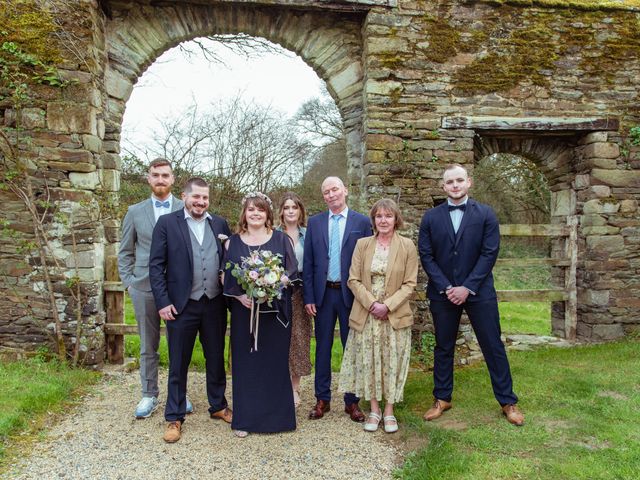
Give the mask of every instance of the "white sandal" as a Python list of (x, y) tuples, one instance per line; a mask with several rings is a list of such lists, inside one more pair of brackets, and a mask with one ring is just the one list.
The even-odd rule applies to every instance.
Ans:
[[(364, 430), (369, 432), (373, 432), (377, 431), (380, 422), (382, 418), (381, 415), (374, 412), (370, 412), (366, 422), (365, 422), (364, 426)], [(368, 421), (372, 419), (376, 422), (375, 423)]]
[(233, 434), (237, 437), (240, 438), (245, 438), (248, 436), (248, 432), (247, 431), (239, 430), (233, 430)]
[(383, 420), (384, 424), (384, 429), (386, 433), (394, 433), (398, 431), (398, 425), (396, 417), (393, 415), (388, 415), (390, 416), (385, 416)]

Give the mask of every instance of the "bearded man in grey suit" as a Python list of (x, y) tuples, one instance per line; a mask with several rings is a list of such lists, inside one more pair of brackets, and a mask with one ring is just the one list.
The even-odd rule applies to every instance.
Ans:
[[(163, 158), (157, 158), (150, 163), (147, 178), (152, 193), (151, 197), (129, 207), (122, 224), (122, 229), (118, 263), (120, 277), (133, 303), (140, 339), (140, 376), (142, 388), (142, 398), (135, 409), (135, 417), (140, 419), (149, 417), (158, 407), (158, 373), (160, 330), (160, 319), (151, 290), (149, 278), (149, 256), (153, 229), (159, 216), (184, 208), (183, 202), (171, 195), (171, 188), (175, 181), (170, 162)], [(187, 398), (187, 413), (191, 413), (194, 407)]]

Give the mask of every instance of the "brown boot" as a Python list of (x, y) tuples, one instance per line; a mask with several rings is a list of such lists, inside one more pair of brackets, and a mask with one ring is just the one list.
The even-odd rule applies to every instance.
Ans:
[(517, 406), (513, 404), (507, 404), (502, 407), (503, 414), (504, 414), (509, 422), (514, 425), (519, 426), (524, 425), (524, 417), (523, 413), (519, 410)]
[(452, 407), (452, 404), (453, 403), (438, 399), (435, 399), (432, 406), (423, 416), (424, 420), (429, 421), (439, 418), (444, 412)]
[(163, 436), (164, 441), (168, 443), (174, 443), (181, 439), (181, 421), (175, 421), (173, 422), (168, 422), (165, 432)]

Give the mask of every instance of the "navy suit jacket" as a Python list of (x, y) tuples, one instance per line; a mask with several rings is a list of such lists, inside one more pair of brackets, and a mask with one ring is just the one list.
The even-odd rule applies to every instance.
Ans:
[(422, 265), (428, 276), (427, 296), (430, 300), (449, 301), (443, 292), (449, 286), (463, 286), (476, 293), (469, 295), (467, 302), (478, 302), (497, 298), (493, 279), (492, 270), (498, 256), (500, 240), (499, 225), (496, 215), (489, 206), (479, 203), (469, 198), (457, 235), (455, 234), (446, 202), (426, 212), (421, 223), (418, 241), (418, 249)]
[[(318, 307), (322, 305), (325, 291), (329, 266), (329, 210), (310, 217), (308, 222), (304, 245), (303, 272), (303, 294), (305, 304), (314, 304)], [(358, 239), (372, 235), (371, 221), (368, 217), (349, 208), (342, 242), (340, 263), (341, 271), (341, 290), (344, 303), (350, 309), (352, 305), (354, 297), (347, 285), (353, 252)]]
[[(184, 213), (184, 209), (159, 217), (153, 232), (149, 260), (149, 277), (157, 309), (159, 310), (173, 303), (179, 315), (185, 307), (191, 294), (193, 275), (193, 254), (188, 225)], [(220, 268), (222, 268), (222, 261), (223, 247), (218, 236), (220, 234), (231, 235), (227, 222), (223, 218), (216, 215), (211, 215), (207, 222), (214, 235), (218, 252)]]

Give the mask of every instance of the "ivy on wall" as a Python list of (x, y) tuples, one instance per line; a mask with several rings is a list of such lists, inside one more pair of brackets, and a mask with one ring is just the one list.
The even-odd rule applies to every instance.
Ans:
[(0, 101), (4, 107), (20, 108), (33, 97), (32, 86), (40, 84), (45, 84), (60, 87), (63, 83), (54, 65), (61, 60), (56, 44), (52, 39), (57, 28), (45, 2), (34, 0), (4, 0), (0, 6)]

